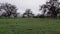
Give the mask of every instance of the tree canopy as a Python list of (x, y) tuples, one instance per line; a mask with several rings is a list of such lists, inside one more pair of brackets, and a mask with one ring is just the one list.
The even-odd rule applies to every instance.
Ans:
[(7, 3), (1, 3), (0, 10), (2, 13), (2, 9), (6, 11), (0, 15), (6, 17), (12, 17), (10, 16), (16, 17), (17, 15), (17, 7), (14, 5)]
[[(43, 13), (44, 16), (48, 15), (47, 16), (49, 16), (48, 14), (50, 14), (50, 17), (54, 17), (54, 18), (57, 17), (57, 16), (60, 13), (60, 2), (58, 2), (59, 0), (51, 0), (45, 3), (47, 3), (41, 6), (41, 9), (40, 10), (43, 10), (42, 12), (45, 12)], [(46, 13), (47, 12), (47, 13)], [(46, 14), (46, 15), (45, 14)]]

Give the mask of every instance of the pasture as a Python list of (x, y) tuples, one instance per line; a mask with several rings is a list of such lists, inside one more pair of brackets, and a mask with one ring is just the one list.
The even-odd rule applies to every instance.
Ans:
[(48, 18), (0, 18), (0, 34), (60, 34), (60, 19), (56, 19)]

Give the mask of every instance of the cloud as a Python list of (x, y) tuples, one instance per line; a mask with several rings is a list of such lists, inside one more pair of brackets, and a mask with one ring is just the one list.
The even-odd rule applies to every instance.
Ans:
[(48, 0), (0, 0), (1, 3), (5, 2), (3, 3), (7, 2), (15, 5), (18, 7), (18, 12), (19, 12), (23, 13), (25, 10), (26, 9), (32, 9), (32, 10), (36, 15), (39, 11), (39, 5), (45, 4), (44, 3)]

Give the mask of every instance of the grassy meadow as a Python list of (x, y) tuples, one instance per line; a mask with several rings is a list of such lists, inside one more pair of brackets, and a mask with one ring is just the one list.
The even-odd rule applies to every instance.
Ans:
[(56, 19), (48, 18), (0, 18), (0, 34), (60, 34), (60, 19)]

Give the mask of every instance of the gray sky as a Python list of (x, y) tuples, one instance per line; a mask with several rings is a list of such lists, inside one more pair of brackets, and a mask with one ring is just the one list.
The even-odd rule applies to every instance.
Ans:
[(0, 0), (1, 3), (5, 3), (6, 2), (16, 5), (18, 9), (18, 13), (19, 12), (23, 13), (25, 10), (26, 9), (31, 9), (35, 14), (39, 13), (39, 5), (45, 4), (44, 3), (48, 0)]

